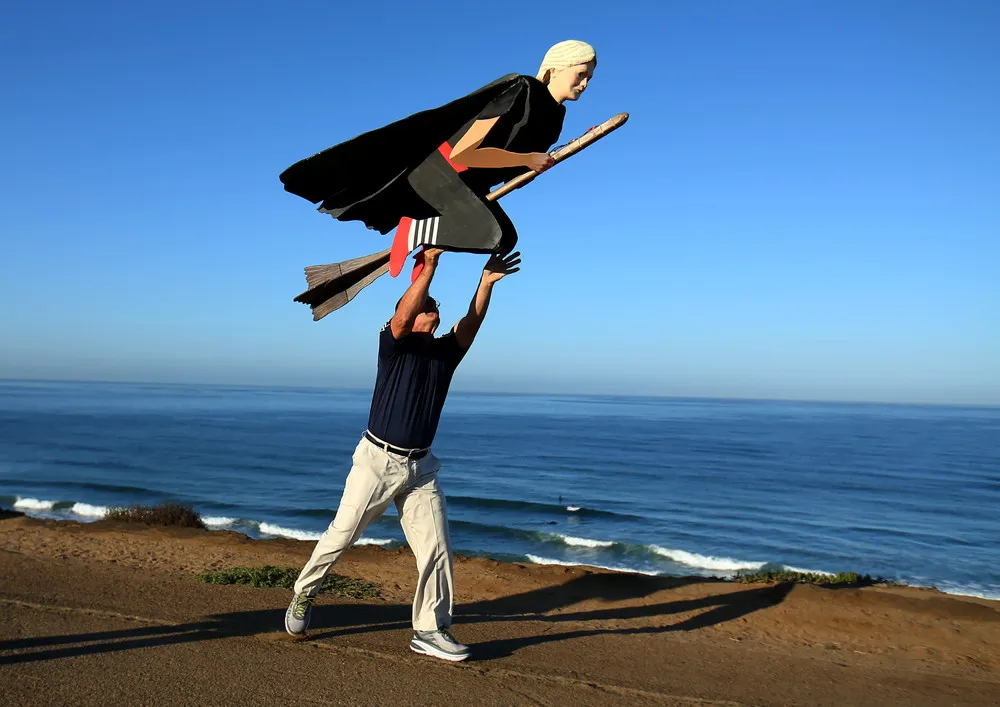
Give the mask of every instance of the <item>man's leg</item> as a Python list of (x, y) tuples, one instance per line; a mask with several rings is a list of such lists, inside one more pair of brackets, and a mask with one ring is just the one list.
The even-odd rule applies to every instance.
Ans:
[(423, 459), (415, 484), (398, 496), (396, 503), (404, 533), (416, 559), (418, 578), (414, 599), (412, 620), (415, 633), (411, 641), (411, 650), (452, 661), (460, 661), (469, 657), (469, 649), (455, 640), (448, 631), (452, 621), (454, 588), (451, 545), (448, 527), (445, 496), (438, 483), (437, 472), (440, 466), (438, 460), (430, 454)]
[(315, 597), (325, 578), (344, 550), (357, 540), (371, 522), (381, 515), (406, 481), (406, 467), (391, 460), (387, 454), (363, 439), (355, 451), (352, 468), (347, 478), (338, 510), (334, 519), (318, 541), (310, 558), (300, 573), (294, 587), (295, 596), (286, 614), (286, 630), (293, 634), (302, 633), (308, 625), (311, 602), (303, 602), (303, 597)]
[[(415, 556), (418, 572), (418, 578), (414, 600), (412, 620), (414, 629), (420, 631), (431, 631), (450, 628), (453, 604), (453, 591), (452, 556), (447, 521), (445, 497), (438, 483), (437, 473), (438, 461), (429, 455), (423, 459), (431, 458), (433, 464), (421, 465), (420, 474), (413, 485), (395, 499), (400, 521), (409, 545)], [(427, 466), (432, 470), (428, 473), (424, 471)]]

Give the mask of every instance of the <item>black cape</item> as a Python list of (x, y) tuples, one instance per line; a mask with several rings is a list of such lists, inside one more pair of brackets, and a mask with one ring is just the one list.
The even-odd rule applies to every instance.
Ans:
[[(497, 136), (497, 124), (483, 144), (523, 152), (547, 150), (556, 141), (561, 130), (565, 108), (552, 99), (545, 85), (532, 76), (509, 74), (445, 105), (417, 113), (334, 146), (292, 165), (279, 175), (285, 190), (320, 205), (320, 210), (342, 221), (361, 220), (369, 228), (384, 234), (395, 228), (403, 216), (419, 218), (426, 215), (427, 204), (416, 195), (408, 181), (410, 174), (445, 142), (454, 144), (475, 120), (503, 115), (503, 135)], [(491, 184), (497, 184), (523, 172), (524, 168), (468, 170), (462, 174), (464, 182), (483, 196)]]

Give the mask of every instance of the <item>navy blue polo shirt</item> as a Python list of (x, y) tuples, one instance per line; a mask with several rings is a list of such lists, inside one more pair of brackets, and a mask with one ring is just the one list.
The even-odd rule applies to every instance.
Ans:
[(377, 376), (371, 405), (368, 429), (376, 437), (395, 446), (405, 448), (427, 448), (432, 444), (454, 372), (466, 352), (459, 344), (453, 331), (439, 338), (424, 334), (411, 334), (395, 339), (388, 321), (380, 332)]

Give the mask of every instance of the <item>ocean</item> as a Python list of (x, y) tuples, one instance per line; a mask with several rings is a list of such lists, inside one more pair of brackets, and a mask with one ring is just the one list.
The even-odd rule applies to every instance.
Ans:
[[(535, 563), (577, 564), (663, 575), (728, 576), (741, 569), (777, 567), (824, 572), (854, 571), (953, 593), (1000, 599), (1000, 408), (656, 398), (451, 393), (433, 450), (442, 461), (441, 475), (456, 553)], [(367, 422), (370, 391), (186, 385), (0, 381), (0, 505), (38, 517), (93, 521), (109, 507), (170, 501), (192, 505), (210, 526), (256, 537), (318, 538), (334, 515), (354, 449)], [(391, 547), (406, 543), (392, 507), (359, 541)]]

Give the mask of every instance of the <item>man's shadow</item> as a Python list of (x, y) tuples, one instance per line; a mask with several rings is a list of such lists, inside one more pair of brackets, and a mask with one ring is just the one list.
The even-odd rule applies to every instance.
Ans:
[[(536, 635), (473, 644), (473, 659), (486, 660), (507, 656), (527, 646), (604, 634), (621, 635), (691, 631), (723, 623), (781, 603), (794, 584), (786, 583), (731, 592), (720, 592), (696, 599), (666, 601), (653, 604), (564, 612), (560, 610), (590, 599), (617, 602), (641, 599), (658, 592), (696, 583), (727, 585), (724, 581), (701, 578), (670, 578), (623, 574), (585, 574), (558, 586), (549, 586), (506, 597), (458, 605), (455, 614), (459, 625), (520, 621), (552, 624), (659, 618), (704, 609), (709, 609), (671, 625), (662, 621), (642, 627), (611, 629), (596, 627), (555, 633), (548, 630)], [(219, 639), (228, 637), (272, 634), (283, 630), (283, 608), (213, 615), (199, 621), (182, 624), (152, 625), (130, 629), (0, 641), (0, 651), (16, 651), (0, 657), (0, 665), (28, 662)], [(307, 639), (318, 640), (366, 632), (410, 629), (410, 605), (337, 604), (315, 606)]]
[(579, 628), (575, 630), (558, 632), (547, 631), (533, 636), (489, 641), (474, 645), (474, 658), (492, 659), (511, 655), (518, 650), (527, 646), (599, 635), (625, 635), (691, 631), (714, 626), (781, 603), (793, 587), (792, 582), (731, 592), (713, 593), (697, 599), (672, 600), (651, 604), (565, 612), (548, 614), (579, 602), (596, 599), (618, 602), (643, 598), (659, 591), (691, 584), (715, 584), (729, 586), (725, 581), (699, 578), (673, 578), (588, 574), (577, 578), (559, 587), (547, 587), (520, 595), (462, 606), (462, 623), (473, 623), (485, 621), (533, 621), (554, 624), (615, 621), (643, 619), (652, 620), (677, 614), (708, 609), (675, 623), (656, 621), (654, 625), (626, 628)]

